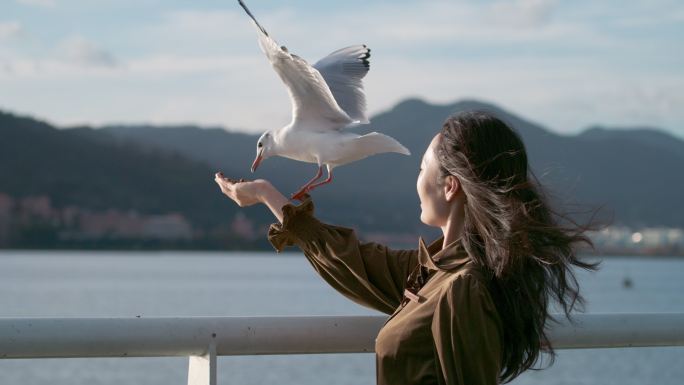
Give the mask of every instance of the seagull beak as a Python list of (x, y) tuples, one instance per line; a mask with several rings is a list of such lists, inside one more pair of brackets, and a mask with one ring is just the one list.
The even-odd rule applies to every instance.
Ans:
[(259, 152), (253, 163), (251, 167), (251, 171), (252, 173), (257, 169), (261, 162), (263, 158), (262, 156), (262, 152)]

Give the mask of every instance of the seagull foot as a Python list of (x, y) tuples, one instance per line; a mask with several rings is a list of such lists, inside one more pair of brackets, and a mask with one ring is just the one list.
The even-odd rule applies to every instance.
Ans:
[(293, 194), (290, 199), (293, 200), (298, 200), (302, 202), (307, 199), (311, 197), (310, 196), (307, 192), (307, 190), (301, 190)]

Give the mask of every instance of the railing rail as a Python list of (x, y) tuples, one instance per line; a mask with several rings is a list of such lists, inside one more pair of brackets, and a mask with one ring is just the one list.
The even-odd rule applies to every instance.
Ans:
[[(136, 357), (189, 356), (188, 384), (216, 384), (216, 356), (236, 355), (348, 353), (374, 352), (375, 336), (386, 320), (385, 316), (303, 316), (299, 317), (239, 317), (71, 318), (0, 318), (0, 358)], [(563, 321), (557, 325), (549, 325), (549, 335), (553, 346), (558, 349), (662, 346), (684, 346), (684, 313), (617, 313), (613, 314), (578, 314), (574, 316), (575, 324), (570, 324), (559, 315), (554, 315)]]

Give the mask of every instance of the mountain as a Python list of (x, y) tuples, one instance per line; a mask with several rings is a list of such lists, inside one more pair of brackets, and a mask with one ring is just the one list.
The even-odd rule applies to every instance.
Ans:
[(597, 126), (589, 128), (580, 134), (579, 138), (596, 141), (627, 140), (638, 144), (645, 145), (660, 149), (666, 152), (677, 154), (684, 157), (684, 141), (683, 141), (657, 129), (658, 128), (646, 127), (618, 128), (608, 128)]
[[(382, 154), (335, 169), (333, 183), (314, 192), (315, 201), (323, 216), (343, 225), (386, 229), (396, 231), (427, 231), (418, 221), (419, 209), (415, 180), (421, 156), (432, 138), (439, 130), (445, 118), (452, 114), (468, 110), (480, 110), (493, 113), (516, 129), (524, 140), (534, 173), (548, 189), (555, 202), (578, 204), (572, 208), (585, 211), (594, 207), (604, 207), (604, 214), (613, 217), (613, 223), (637, 226), (654, 226), (658, 225), (684, 227), (684, 209), (679, 199), (684, 195), (684, 178), (680, 177), (684, 164), (684, 142), (664, 132), (653, 129), (608, 129), (593, 127), (574, 137), (556, 134), (542, 126), (491, 104), (470, 100), (444, 105), (430, 104), (418, 99), (409, 99), (372, 118), (371, 124), (353, 127), (352, 131), (361, 133), (377, 131), (393, 136), (411, 150), (411, 157), (395, 154)], [(169, 149), (194, 159), (201, 160), (230, 175), (249, 178), (261, 177), (269, 179), (284, 192), (293, 192), (315, 173), (315, 166), (280, 158), (267, 159), (254, 176), (247, 172), (255, 153), (255, 144), (258, 136), (233, 133), (218, 128), (206, 129), (195, 127), (147, 127), (106, 127), (102, 130), (118, 138), (154, 147)]]
[[(428, 234), (433, 232), (419, 222), (419, 203), (415, 187), (415, 180), (423, 152), (448, 115), (455, 112), (472, 109), (482, 109), (507, 117), (515, 126), (520, 128), (536, 143), (543, 147), (547, 136), (555, 136), (544, 129), (493, 106), (475, 101), (463, 101), (452, 105), (438, 106), (429, 104), (417, 99), (409, 99), (374, 117), (369, 125), (362, 125), (349, 129), (360, 133), (378, 131), (393, 136), (405, 145), (413, 155), (409, 157), (397, 154), (380, 154), (334, 170), (334, 180), (332, 185), (316, 190), (314, 195), (318, 213), (322, 219), (346, 226)], [(249, 178), (266, 178), (285, 193), (292, 193), (315, 174), (316, 166), (281, 158), (272, 158), (265, 161), (254, 176), (248, 171), (255, 154), (255, 144), (259, 135), (249, 135), (231, 132), (218, 128), (203, 128), (188, 126), (110, 126), (102, 127), (103, 131), (123, 141), (130, 141), (154, 148), (161, 148), (174, 151), (191, 158), (203, 161), (228, 175)]]
[[(574, 138), (574, 147), (582, 152), (569, 154), (570, 147), (563, 153), (558, 153), (558, 161), (566, 165), (568, 169), (565, 173), (567, 180), (576, 180), (577, 197), (582, 200), (604, 204), (613, 209), (617, 222), (638, 226), (655, 226), (659, 225), (684, 227), (684, 206), (680, 203), (684, 193), (684, 180), (682, 172), (684, 165), (684, 141), (665, 133), (651, 129), (629, 129), (611, 130), (592, 128)], [(575, 166), (574, 170), (570, 169), (570, 165)]]
[[(437, 234), (419, 222), (419, 204), (415, 184), (420, 160), (428, 144), (449, 115), (467, 110), (483, 110), (493, 113), (514, 127), (521, 135), (527, 148), (532, 169), (557, 202), (578, 203), (585, 208), (604, 206), (616, 225), (684, 227), (684, 206), (680, 204), (684, 189), (681, 171), (684, 167), (684, 142), (663, 132), (652, 129), (607, 129), (595, 127), (573, 136), (555, 134), (542, 126), (491, 104), (468, 100), (442, 105), (430, 104), (418, 99), (408, 99), (373, 117), (370, 124), (349, 128), (358, 133), (377, 131), (393, 136), (408, 148), (413, 155), (381, 154), (335, 169), (333, 183), (313, 192), (317, 216), (324, 221), (361, 230), (361, 234), (388, 233), (405, 234), (407, 238)], [(147, 213), (180, 212), (198, 226), (209, 227), (229, 223), (240, 210), (263, 231), (273, 219), (269, 211), (261, 206), (239, 209), (219, 192), (213, 181), (213, 172), (220, 170), (232, 177), (267, 178), (286, 195), (292, 193), (315, 174), (316, 166), (281, 158), (267, 159), (254, 175), (249, 172), (258, 136), (232, 132), (219, 128), (203, 128), (192, 126), (112, 126), (95, 129), (88, 127), (60, 129), (33, 119), (0, 113), (0, 191), (16, 196), (47, 193), (56, 205), (76, 204), (97, 209), (111, 208), (134, 209)]]
[(236, 210), (217, 194), (212, 169), (205, 164), (177, 153), (139, 145), (132, 141), (122, 144), (104, 131), (83, 128), (71, 130), (58, 129), (44, 122), (0, 112), (0, 191), (15, 197), (47, 195), (55, 207), (75, 206), (95, 210), (119, 209), (124, 210), (135, 209), (142, 213), (155, 214), (171, 212), (180, 212), (198, 226), (212, 226), (222, 222), (223, 215)]

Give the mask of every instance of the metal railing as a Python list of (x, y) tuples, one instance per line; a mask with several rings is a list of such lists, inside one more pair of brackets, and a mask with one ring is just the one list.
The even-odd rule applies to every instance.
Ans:
[[(0, 358), (148, 357), (189, 356), (188, 385), (216, 384), (216, 356), (282, 354), (356, 353), (373, 352), (376, 335), (386, 320), (385, 316), (303, 316), (299, 317), (221, 317), (93, 318), (0, 318)], [(555, 349), (664, 346), (684, 346), (684, 313), (617, 313), (613, 314), (578, 314), (574, 316), (575, 325), (564, 322), (550, 327), (549, 336)]]

